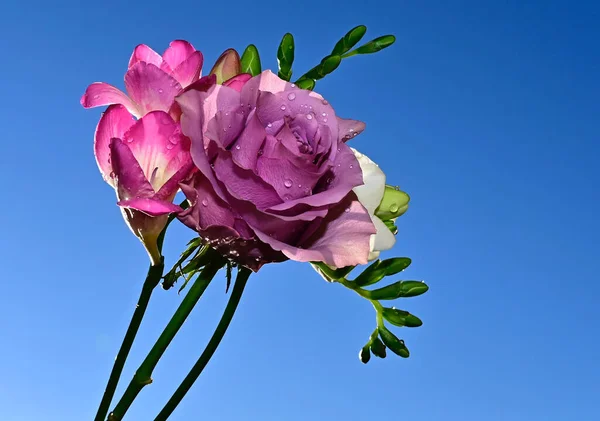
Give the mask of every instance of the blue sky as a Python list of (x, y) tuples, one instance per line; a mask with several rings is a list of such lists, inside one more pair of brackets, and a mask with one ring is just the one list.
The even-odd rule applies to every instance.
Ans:
[[(147, 255), (120, 218), (112, 190), (102, 181), (93, 158), (92, 141), (100, 110), (82, 110), (78, 100), (89, 82), (104, 81), (120, 85), (133, 46), (143, 42), (162, 52), (172, 39), (185, 38), (204, 52), (207, 71), (223, 49), (255, 43), (262, 54), (264, 67), (274, 67), (276, 46), (287, 30), (296, 36), (297, 73), (312, 67), (347, 30), (358, 24), (368, 25), (367, 39), (393, 32), (399, 41), (383, 53), (350, 59), (317, 87), (342, 116), (366, 120), (367, 130), (352, 144), (381, 165), (390, 180), (412, 194), (411, 210), (399, 221), (400, 233), (393, 254), (413, 257), (405, 278), (426, 280), (432, 289), (426, 295), (395, 304), (423, 318), (421, 329), (397, 330), (413, 353), (408, 361), (391, 357), (361, 365), (356, 355), (375, 325), (373, 310), (364, 300), (338, 285), (327, 284), (306, 265), (290, 262), (265, 268), (251, 281), (227, 336), (203, 376), (171, 419), (184, 421), (202, 419), (280, 421), (396, 419), (415, 421), (596, 420), (600, 409), (600, 363), (597, 357), (600, 289), (597, 272), (600, 231), (598, 191), (600, 60), (598, 47), (600, 7), (589, 2), (545, 1), (476, 2), (339, 1), (250, 3), (181, 1), (25, 2), (9, 0), (0, 7), (0, 34), (3, 150), (0, 160), (4, 182), (0, 252), (4, 282), (0, 299), (0, 405), (3, 421), (91, 421), (146, 272)], [(226, 301), (222, 279), (213, 284), (154, 373), (155, 383), (144, 389), (126, 420), (152, 420), (204, 347)], [(124, 373), (124, 386), (182, 298), (174, 291), (157, 290)], [(169, 232), (165, 251), (171, 263), (192, 233), (178, 226)]]

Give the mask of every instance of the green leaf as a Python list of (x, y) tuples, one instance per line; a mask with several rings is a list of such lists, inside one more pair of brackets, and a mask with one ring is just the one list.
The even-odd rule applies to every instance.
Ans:
[(368, 286), (380, 281), (385, 275), (385, 271), (377, 269), (381, 263), (381, 260), (376, 260), (361, 273), (354, 281), (355, 285), (362, 287), (363, 286)]
[(376, 210), (375, 215), (384, 221), (396, 218), (405, 213), (408, 208), (410, 197), (407, 193), (400, 190), (398, 188), (386, 185), (384, 192), (384, 195), (380, 204)]
[(386, 35), (377, 38), (359, 47), (351, 53), (358, 54), (368, 54), (375, 53), (384, 49), (388, 47), (394, 43), (396, 39), (394, 35)]
[(256, 46), (251, 44), (246, 47), (243, 53), (241, 59), (241, 69), (242, 73), (247, 73), (253, 76), (260, 74), (262, 69), (261, 64), (260, 58), (258, 50)]
[(423, 324), (421, 320), (417, 317), (409, 313), (409, 312), (393, 308), (383, 308), (382, 315), (387, 321), (396, 326), (403, 327), (419, 327)]
[(302, 76), (299, 80), (306, 78), (317, 80), (321, 79), (332, 72), (340, 65), (341, 61), (341, 55), (329, 55), (321, 60), (320, 64), (314, 67)]
[(301, 89), (309, 90), (313, 90), (316, 84), (315, 80), (306, 78), (305, 79), (301, 79), (295, 82), (296, 85)]
[(373, 300), (391, 300), (399, 298), (415, 297), (428, 291), (429, 287), (424, 282), (418, 281), (399, 281), (392, 284), (375, 290), (369, 291), (369, 298)]
[(367, 27), (363, 25), (360, 25), (352, 29), (341, 38), (336, 44), (331, 54), (334, 55), (342, 55), (348, 51), (361, 40), (367, 31)]
[(372, 342), (370, 347), (372, 352), (377, 357), (381, 358), (385, 358), (386, 356), (386, 347), (382, 341), (378, 338), (375, 338)]
[(278, 67), (278, 76), (282, 79), (288, 81), (291, 79), (292, 73), (292, 66), (294, 59), (294, 39), (291, 33), (286, 33), (283, 37), (278, 49), (277, 53)]
[(382, 326), (378, 328), (381, 338), (386, 346), (393, 352), (403, 358), (408, 358), (410, 354), (403, 341), (399, 339), (391, 332), (386, 328)]
[(368, 344), (364, 346), (359, 353), (359, 357), (360, 361), (364, 364), (368, 363), (371, 357), (370, 350), (369, 351), (369, 346)]
[[(178, 279), (181, 275), (180, 271), (182, 263), (186, 260), (197, 250), (203, 240), (199, 237), (193, 239), (188, 242), (187, 247), (181, 255), (179, 259), (173, 266), (169, 272), (163, 277), (162, 287), (166, 290), (170, 289)], [(197, 254), (198, 256), (202, 251), (201, 249)]]

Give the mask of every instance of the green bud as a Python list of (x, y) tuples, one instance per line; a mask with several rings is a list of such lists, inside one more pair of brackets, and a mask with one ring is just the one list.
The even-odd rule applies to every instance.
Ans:
[(394, 43), (396, 39), (394, 35), (386, 35), (377, 38), (361, 46), (354, 51), (355, 54), (369, 54), (377, 52), (388, 47)]
[(359, 353), (359, 357), (360, 361), (364, 364), (368, 363), (371, 357), (371, 356), (368, 344), (364, 347), (363, 347)]
[(332, 72), (340, 65), (341, 61), (341, 56), (337, 55), (329, 55), (321, 60), (320, 64), (314, 67), (306, 73), (299, 79), (307, 78), (317, 80), (321, 79)]
[(423, 324), (421, 320), (417, 317), (405, 311), (393, 308), (383, 308), (382, 315), (387, 321), (396, 326), (403, 327), (419, 327)]
[(309, 90), (313, 90), (316, 84), (315, 80), (307, 78), (303, 78), (305, 79), (300, 79), (294, 83), (299, 87), (299, 88)]
[(228, 49), (219, 57), (210, 72), (209, 75), (215, 74), (217, 77), (217, 84), (221, 84), (226, 81), (239, 74), (242, 73), (241, 68), (239, 55), (236, 50), (232, 49)]
[(356, 285), (361, 287), (371, 285), (377, 283), (386, 276), (397, 274), (407, 268), (411, 262), (411, 258), (400, 257), (388, 259), (382, 261), (378, 260), (365, 269), (354, 281)]
[(378, 328), (381, 338), (386, 346), (393, 352), (401, 357), (405, 358), (409, 358), (409, 351), (406, 347), (403, 341), (399, 339), (391, 332), (386, 328), (383, 325)]
[(291, 79), (292, 73), (292, 66), (294, 59), (294, 39), (291, 33), (286, 33), (283, 37), (281, 42), (278, 48), (277, 54), (278, 66), (278, 76), (282, 79), (288, 81)]
[(406, 193), (394, 187), (386, 185), (383, 198), (379, 206), (375, 211), (375, 215), (384, 221), (396, 218), (405, 213), (408, 208), (408, 204), (410, 200), (410, 196)]
[(372, 352), (377, 357), (381, 358), (385, 358), (386, 356), (386, 347), (382, 341), (378, 338), (375, 338), (372, 342), (370, 347)]
[(250, 43), (244, 51), (241, 58), (241, 73), (248, 73), (255, 76), (261, 73), (261, 63), (259, 54), (258, 50), (256, 46)]
[(369, 298), (373, 300), (391, 300), (399, 298), (404, 298), (417, 296), (423, 294), (428, 291), (428, 287), (424, 282), (418, 281), (399, 281), (392, 284), (375, 290), (369, 291)]
[(334, 55), (342, 55), (348, 51), (361, 40), (367, 31), (367, 27), (363, 25), (360, 25), (352, 29), (341, 38), (336, 44), (331, 54)]

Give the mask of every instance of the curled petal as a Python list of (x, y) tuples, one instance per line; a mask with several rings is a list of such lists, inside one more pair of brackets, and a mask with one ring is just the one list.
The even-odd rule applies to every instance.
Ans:
[(203, 56), (200, 51), (196, 51), (174, 69), (171, 74), (184, 88), (188, 86), (192, 83), (198, 80), (200, 76), (203, 63)]
[(339, 136), (339, 140), (345, 142), (363, 132), (366, 126), (365, 123), (360, 121), (340, 118), (338, 117)]
[(128, 97), (125, 93), (113, 86), (102, 82), (98, 82), (90, 84), (79, 101), (84, 108), (89, 108), (117, 104), (121, 104), (126, 107), (130, 113), (139, 118), (142, 114), (138, 107), (138, 105)]
[(113, 167), (111, 163), (110, 152), (110, 144), (112, 138), (123, 138), (125, 133), (135, 122), (132, 116), (123, 105), (116, 104), (110, 106), (102, 116), (96, 129), (94, 141), (94, 150), (97, 164), (103, 177), (109, 184), (113, 185)]
[(373, 216), (372, 219), (377, 232), (371, 236), (371, 251), (376, 252), (384, 251), (390, 249), (395, 245), (396, 239), (394, 235), (386, 225), (377, 216)]
[(241, 91), (243, 87), (252, 77), (252, 75), (245, 73), (243, 73), (238, 75), (231, 78), (223, 83), (223, 85), (231, 88), (237, 90), (235, 91), (241, 92)]
[(170, 69), (175, 69), (196, 52), (195, 48), (188, 42), (183, 40), (175, 40), (170, 43), (168, 47), (163, 54), (162, 60), (169, 65)]
[(146, 178), (142, 169), (129, 147), (121, 139), (113, 138), (110, 143), (111, 157), (111, 161), (115, 177), (115, 184), (118, 200), (125, 200), (133, 198), (150, 198), (154, 196), (155, 192)]
[(372, 216), (379, 206), (384, 196), (386, 176), (376, 163), (374, 162), (365, 155), (352, 148), (351, 148), (361, 167), (363, 179), (363, 185), (354, 188), (353, 190), (361, 203), (369, 212)]

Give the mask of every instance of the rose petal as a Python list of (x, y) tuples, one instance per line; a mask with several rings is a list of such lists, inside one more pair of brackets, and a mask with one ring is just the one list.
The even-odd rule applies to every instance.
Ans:
[(112, 138), (122, 138), (125, 133), (136, 121), (123, 105), (115, 104), (110, 106), (103, 114), (96, 129), (94, 141), (94, 151), (97, 163), (103, 178), (109, 184), (114, 185), (112, 176), (113, 168), (111, 164), (110, 153), (110, 144)]
[(160, 68), (163, 63), (163, 58), (151, 48), (145, 44), (141, 44), (136, 46), (129, 61), (128, 70), (138, 62), (143, 62), (155, 65), (155, 66)]
[(136, 199), (122, 200), (117, 203), (120, 207), (137, 210), (149, 216), (156, 217), (154, 216), (168, 215), (166, 214), (181, 212), (182, 208), (170, 202), (151, 198), (134, 198)]
[(341, 267), (366, 264), (368, 260), (370, 236), (375, 233), (375, 228), (365, 208), (356, 200), (356, 196), (352, 192), (334, 208), (330, 210), (329, 214), (309, 240), (297, 247), (282, 242), (251, 226), (255, 231), (259, 239), (270, 245), (274, 250), (279, 250), (290, 259), (302, 262), (320, 261), (334, 267)]
[(338, 124), (339, 130), (339, 140), (345, 142), (350, 139), (356, 136), (364, 131), (366, 126), (364, 122), (349, 119), (345, 119), (337, 117)]
[(168, 112), (173, 102), (176, 95), (181, 91), (182, 87), (175, 79), (153, 64), (149, 64), (141, 61), (133, 65), (127, 72), (125, 76), (125, 85), (131, 99), (138, 104), (140, 114), (144, 115), (152, 111), (160, 110)]
[(115, 87), (111, 85), (101, 82), (96, 82), (89, 85), (80, 100), (81, 105), (85, 108), (89, 108), (117, 104), (121, 104), (125, 106), (130, 113), (139, 118), (142, 114), (137, 104), (136, 104), (124, 93)]
[(146, 178), (142, 169), (128, 146), (121, 139), (113, 138), (110, 143), (111, 155), (111, 161), (115, 175), (115, 182), (118, 200), (127, 200), (133, 198), (150, 198), (154, 196), (155, 192)]
[(237, 165), (243, 168), (255, 171), (257, 162), (260, 155), (260, 151), (263, 145), (266, 134), (265, 130), (253, 109), (246, 122), (246, 126), (237, 139), (234, 145), (231, 149), (232, 158)]

